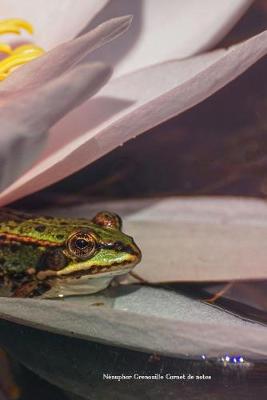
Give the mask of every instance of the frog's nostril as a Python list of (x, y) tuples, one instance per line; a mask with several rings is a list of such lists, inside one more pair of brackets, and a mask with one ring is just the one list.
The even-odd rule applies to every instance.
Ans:
[(116, 242), (114, 245), (114, 249), (118, 251), (123, 251), (125, 246), (124, 246), (122, 242)]

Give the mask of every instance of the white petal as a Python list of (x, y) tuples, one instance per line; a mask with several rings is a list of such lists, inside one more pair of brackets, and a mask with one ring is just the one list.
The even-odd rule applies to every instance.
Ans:
[(129, 35), (123, 37), (108, 49), (98, 51), (96, 55), (97, 59), (102, 60), (109, 65), (116, 66), (115, 73), (116, 77), (143, 67), (175, 58), (184, 58), (208, 49), (215, 45), (234, 25), (254, 0), (225, 0), (221, 1), (211, 0), (177, 0), (171, 1), (153, 0), (133, 1), (117, 0), (111, 2), (100, 14), (94, 23), (98, 23), (106, 19), (123, 14), (132, 14), (134, 18)]
[(53, 135), (50, 136), (48, 145), (42, 161), (4, 192), (0, 197), (1, 204), (14, 200), (38, 190), (68, 175), (89, 164), (121, 144), (160, 123), (182, 112), (203, 100), (235, 78), (267, 53), (267, 31), (245, 42), (226, 51), (218, 51), (181, 61), (173, 61), (142, 70), (137, 72), (111, 81), (94, 99), (62, 121), (53, 130)]
[(89, 53), (95, 49), (100, 47), (113, 40), (127, 30), (131, 22), (132, 18), (130, 15), (109, 20), (98, 26), (93, 30), (86, 34), (76, 39), (61, 45), (40, 57), (21, 67), (11, 74), (9, 78), (0, 84), (0, 95), (2, 91), (16, 91), (30, 87), (39, 86), (45, 82), (56, 77), (69, 70)]
[(161, 201), (136, 215), (132, 216), (125, 226), (126, 232), (130, 232), (142, 248), (143, 256), (143, 262), (135, 268), (134, 272), (142, 279), (151, 283), (168, 282), (250, 280), (267, 279), (267, 251), (264, 239), (267, 232), (267, 208), (265, 202), (228, 199), (195, 199)]
[(72, 0), (62, 0), (58, 1), (54, 0), (1, 0), (0, 3), (1, 8), (0, 13), (0, 18), (23, 18), (32, 24), (35, 29), (34, 39), (37, 44), (48, 50), (49, 49), (76, 36), (96, 15), (108, 2), (108, 0), (75, 0), (75, 4)]
[(31, 165), (41, 151), (44, 142), (47, 138), (47, 130), (53, 125), (69, 111), (77, 106), (94, 93), (106, 82), (110, 75), (110, 69), (102, 64), (94, 64), (96, 65), (81, 66), (34, 90), (29, 90), (11, 95), (7, 93), (0, 108), (0, 187), (2, 189), (12, 182), (15, 178), (19, 176)]

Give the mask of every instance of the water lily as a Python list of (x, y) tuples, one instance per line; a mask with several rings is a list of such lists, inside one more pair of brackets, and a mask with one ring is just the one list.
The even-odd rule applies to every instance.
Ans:
[[(98, 94), (56, 124), (55, 119), (48, 125), (46, 120), (41, 140), (34, 127), (27, 126), (27, 138), (19, 153), (14, 143), (18, 143), (19, 132), (10, 134), (6, 126), (2, 138), (2, 186), (0, 200), (2, 205), (29, 194), (57, 181), (87, 165), (128, 140), (195, 105), (218, 90), (243, 72), (265, 54), (267, 46), (265, 32), (229, 49), (202, 53), (218, 42), (231, 28), (252, 2), (248, 0), (217, 2), (206, 0), (200, 3), (194, 0), (164, 3), (164, 12), (160, 1), (145, 0), (136, 2), (110, 1), (78, 2), (73, 10), (72, 2), (66, 0), (58, 5), (51, 1), (44, 3), (37, 1), (18, 2), (14, 1), (1, 2), (3, 17), (19, 16), (33, 23), (36, 28), (35, 43), (47, 50), (44, 55), (15, 71), (0, 87), (2, 94), (9, 92), (26, 94), (26, 90), (38, 87), (70, 69), (73, 64), (77, 65), (90, 52), (111, 38), (101, 34), (103, 26), (72, 41), (67, 41), (82, 31), (86, 32), (93, 26), (109, 17), (124, 13), (133, 14), (134, 18), (131, 28), (122, 38), (94, 53), (87, 61), (102, 59), (114, 68), (114, 75)], [(122, 20), (121, 32), (128, 27), (129, 21), (127, 17)], [(83, 80), (81, 71), (73, 72), (74, 78)], [(12, 112), (13, 121), (18, 118), (14, 108)], [(107, 23), (103, 27), (112, 26), (112, 21)], [(49, 134), (45, 132), (55, 123)], [(106, 82), (107, 71), (101, 83)], [(28, 124), (26, 116), (24, 112), (24, 122)], [(84, 93), (79, 98), (84, 101)], [(56, 97), (52, 108), (56, 107)], [(33, 147), (34, 140), (39, 144)], [(30, 113), (31, 107), (25, 106)]]
[[(210, 51), (232, 27), (251, 4), (251, 0), (193, 0), (165, 2), (158, 0), (129, 1), (77, 0), (74, 9), (72, 0), (57, 1), (1, 1), (2, 18), (20, 17), (32, 23), (36, 30), (33, 42), (45, 50), (45, 54), (12, 72), (8, 78), (0, 83), (0, 116), (1, 188), (0, 203), (4, 205), (47, 186), (84, 167), (126, 141), (197, 104), (237, 77), (267, 53), (267, 32), (262, 33), (228, 49)], [(137, 288), (137, 292), (123, 287), (118, 289), (122, 295), (108, 297), (100, 293), (94, 298), (67, 299), (61, 302), (51, 302), (33, 299), (2, 299), (1, 304), (1, 318), (34, 327), (55, 333), (147, 352), (184, 357), (198, 357), (201, 353), (211, 358), (230, 351), (254, 358), (267, 358), (265, 344), (266, 328), (240, 319), (173, 292), (147, 287)], [(265, 230), (259, 229), (263, 217), (267, 218), (266, 204), (227, 202), (204, 200), (180, 201), (176, 199), (159, 202), (156, 206), (148, 201), (130, 203), (111, 203), (111, 208), (124, 216), (131, 211), (126, 224), (144, 248), (144, 262), (137, 271), (142, 278), (155, 282), (200, 279), (223, 280), (255, 277), (262, 280), (266, 275), (266, 255), (262, 239)], [(10, 340), (10, 329), (5, 330), (1, 325), (1, 340), (11, 352), (17, 342), (16, 355), (29, 368), (36, 365), (29, 358), (35, 342), (24, 336), (24, 341)], [(93, 205), (67, 211), (81, 217), (93, 213)], [(41, 369), (44, 357), (38, 357), (39, 373), (47, 379), (57, 380), (57, 375), (53, 370), (53, 379)], [(238, 234), (243, 264), (232, 245), (236, 239)], [(87, 307), (92, 303), (99, 304), (110, 301), (109, 307)], [(181, 240), (182, 251), (177, 248), (176, 236), (183, 239), (183, 235), (188, 240)], [(130, 17), (111, 18), (122, 14), (135, 16), (129, 29)], [(168, 258), (165, 253), (166, 245), (163, 241), (163, 233), (168, 242)], [(112, 43), (106, 44), (121, 33), (125, 33)], [(68, 346), (69, 351), (76, 355), (74, 346)], [(93, 98), (80, 105), (86, 98), (94, 94)], [(104, 65), (110, 65), (114, 70), (112, 78), (110, 68)], [(198, 246), (198, 251), (192, 251), (192, 245)], [(77, 371), (71, 371), (71, 376), (77, 377)], [(209, 251), (212, 236), (213, 252)], [(91, 63), (101, 59), (104, 64)], [(46, 356), (56, 353), (50, 349)], [(181, 262), (184, 269), (175, 267)], [(65, 210), (54, 210), (58, 215)], [(66, 116), (73, 107), (78, 107)]]

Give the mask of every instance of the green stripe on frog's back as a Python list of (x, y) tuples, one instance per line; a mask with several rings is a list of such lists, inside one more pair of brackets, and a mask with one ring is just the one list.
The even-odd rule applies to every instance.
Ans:
[(49, 217), (39, 217), (7, 209), (0, 209), (0, 240), (7, 242), (17, 242), (40, 245), (47, 246), (57, 246), (62, 244), (73, 230), (75, 225), (66, 223), (66, 220)]
[(43, 236), (35, 229), (38, 225), (38, 218), (24, 213), (2, 208), (0, 211), (0, 273), (4, 274), (19, 274), (31, 268), (36, 266), (40, 258), (44, 253), (48, 247), (58, 246), (58, 242), (54, 241), (52, 235), (48, 238)]

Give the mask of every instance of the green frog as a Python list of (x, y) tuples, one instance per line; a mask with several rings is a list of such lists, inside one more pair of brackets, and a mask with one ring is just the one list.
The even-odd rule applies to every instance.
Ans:
[(104, 211), (97, 214), (92, 220), (84, 219), (60, 218), (44, 216), (35, 216), (8, 209), (1, 208), (0, 216), (0, 295), (14, 297), (32, 297), (53, 298), (93, 293), (97, 292), (106, 288), (115, 276), (128, 273), (141, 259), (141, 252), (132, 238), (121, 231), (122, 223), (120, 217), (113, 213)]

